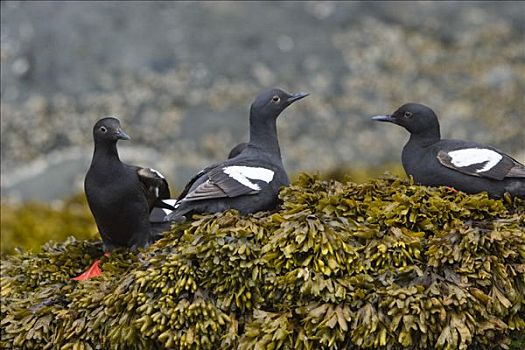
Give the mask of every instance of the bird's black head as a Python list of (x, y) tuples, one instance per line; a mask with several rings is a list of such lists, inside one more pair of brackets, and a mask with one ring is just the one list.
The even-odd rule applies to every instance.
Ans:
[(432, 109), (424, 105), (415, 103), (407, 103), (398, 108), (392, 115), (383, 115), (372, 117), (373, 120), (377, 121), (390, 122), (401, 126), (408, 130), (411, 134), (425, 136), (439, 136), (439, 123), (437, 117)]
[(121, 128), (120, 121), (113, 117), (107, 117), (99, 120), (95, 125), (93, 129), (93, 134), (95, 141), (100, 142), (107, 142), (111, 143), (116, 142), (119, 140), (129, 140), (130, 138)]
[(294, 102), (308, 96), (308, 93), (300, 93), (290, 94), (280, 89), (275, 88), (264, 92), (257, 97), (251, 106), (251, 115), (267, 118), (277, 118), (283, 110)]

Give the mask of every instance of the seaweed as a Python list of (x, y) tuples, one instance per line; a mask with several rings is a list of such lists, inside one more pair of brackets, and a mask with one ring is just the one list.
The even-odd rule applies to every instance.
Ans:
[(176, 224), (157, 242), (138, 252), (117, 251), (102, 260), (103, 276), (80, 283), (70, 280), (103, 252), (100, 241), (69, 238), (64, 243), (47, 243), (38, 253), (24, 252), (2, 257), (1, 286), (1, 347), (12, 349), (408, 349), (461, 349), (522, 348), (525, 329), (525, 204), (518, 198), (490, 199), (485, 193), (474, 195), (452, 192), (446, 188), (427, 188), (396, 177), (385, 177), (360, 184), (327, 180), (304, 174), (280, 192), (281, 205), (277, 211), (241, 216), (233, 210), (218, 214), (198, 215), (186, 223)]
[(34, 202), (19, 204), (1, 203), (1, 254), (11, 254), (17, 250), (29, 250), (38, 251), (42, 245), (51, 239), (55, 241), (63, 241), (69, 236), (74, 235), (78, 238), (85, 239), (98, 237), (96, 225), (90, 211), (84, 193), (71, 197), (63, 203), (57, 205)]

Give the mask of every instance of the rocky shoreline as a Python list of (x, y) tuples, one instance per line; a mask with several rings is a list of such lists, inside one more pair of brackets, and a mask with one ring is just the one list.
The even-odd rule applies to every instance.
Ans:
[(2, 198), (51, 200), (63, 198), (79, 189), (92, 152), (91, 127), (95, 120), (105, 115), (118, 115), (132, 139), (132, 143), (122, 144), (122, 160), (161, 169), (178, 189), (197, 170), (209, 163), (224, 158), (231, 146), (247, 139), (249, 103), (261, 89), (276, 85), (291, 91), (309, 91), (311, 96), (279, 120), (278, 127), (285, 164), (291, 173), (371, 166), (397, 161), (406, 136), (403, 130), (391, 130), (371, 123), (368, 116), (390, 112), (405, 101), (416, 101), (430, 105), (440, 116), (443, 136), (450, 138), (464, 138), (491, 144), (525, 162), (525, 103), (523, 99), (525, 80), (524, 20), (519, 17), (525, 6), (520, 2), (497, 3), (473, 2), (466, 5), (433, 2), (409, 3), (312, 2), (267, 4), (247, 2), (232, 7), (225, 3), (124, 4), (50, 3), (32, 4), (11, 2), (2, 4), (2, 76), (1, 115)]

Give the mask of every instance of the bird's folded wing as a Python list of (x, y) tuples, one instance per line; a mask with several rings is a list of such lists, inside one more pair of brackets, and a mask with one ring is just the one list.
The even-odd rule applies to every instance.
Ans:
[(186, 201), (196, 201), (217, 198), (224, 198), (228, 197), (227, 193), (223, 191), (220, 187), (213, 183), (209, 179), (190, 192), (184, 197), (179, 200)]
[(144, 186), (144, 191), (150, 205), (150, 209), (152, 208), (155, 202), (159, 199), (165, 199), (170, 198), (170, 192), (168, 184), (166, 180), (162, 174), (154, 169), (148, 168), (141, 168), (137, 167), (137, 173), (140, 181)]
[(449, 151), (439, 151), (437, 155), (438, 161), (443, 165), (449, 168), (465, 174), (480, 177), (488, 178), (496, 180), (502, 180), (509, 177), (525, 177), (525, 167), (521, 164), (507, 155), (488, 148), (480, 148), (475, 147), (471, 148), (456, 149)]
[(186, 197), (188, 194), (191, 188), (196, 181), (206, 174), (215, 167), (218, 165), (214, 164), (202, 170), (190, 179), (181, 193), (178, 198), (179, 200)]
[[(205, 168), (198, 173), (188, 182), (183, 190), (177, 199), (181, 199), (187, 196), (191, 188), (196, 181), (216, 167), (220, 166), (220, 163), (215, 163)], [(247, 147), (248, 143), (240, 143), (233, 148), (230, 152), (228, 158), (229, 159), (233, 158), (238, 155)]]
[[(224, 167), (216, 167), (207, 173), (208, 179), (184, 197), (183, 200), (187, 201), (191, 201), (218, 198), (231, 198), (243, 195), (252, 195), (260, 192), (262, 187), (270, 183), (273, 178), (274, 173), (272, 170), (260, 167), (242, 166), (228, 166)], [(257, 179), (257, 183), (253, 182)]]
[(509, 170), (509, 171), (506, 177), (517, 178), (525, 178), (525, 165), (521, 164), (516, 162), (515, 166)]

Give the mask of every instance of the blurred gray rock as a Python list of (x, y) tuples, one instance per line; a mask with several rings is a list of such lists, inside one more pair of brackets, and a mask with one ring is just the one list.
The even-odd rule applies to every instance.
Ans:
[(92, 153), (91, 127), (102, 116), (117, 115), (133, 141), (121, 144), (123, 160), (156, 168), (167, 174), (173, 187), (180, 189), (192, 174), (207, 164), (224, 158), (232, 146), (247, 139), (249, 105), (258, 92), (277, 85), (290, 91), (308, 91), (312, 95), (285, 112), (278, 125), (285, 162), (290, 172), (369, 166), (398, 161), (407, 134), (402, 129), (371, 123), (368, 116), (392, 111), (407, 100), (430, 105), (440, 116), (444, 137), (466, 138), (491, 144), (525, 161), (525, 19), (525, 3), (515, 2), (95, 2), (22, 2), (6, 1), (1, 3), (1, 156), (2, 198), (54, 200), (79, 190)]

